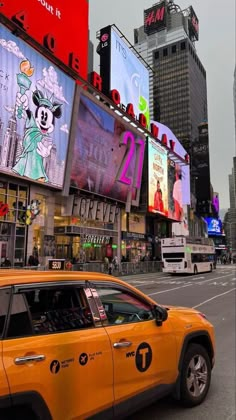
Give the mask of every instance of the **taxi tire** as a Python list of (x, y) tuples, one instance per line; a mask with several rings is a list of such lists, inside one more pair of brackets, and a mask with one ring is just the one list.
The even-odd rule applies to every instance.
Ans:
[(15, 407), (14, 409), (10, 409), (5, 412), (5, 414), (0, 414), (0, 419), (3, 420), (36, 420), (40, 419), (36, 416), (30, 408), (24, 407), (20, 406), (22, 407)]
[[(210, 386), (211, 378), (211, 365), (209, 355), (204, 347), (196, 343), (191, 343), (188, 347), (184, 356), (182, 367), (180, 383), (180, 403), (187, 407), (193, 407), (198, 405), (203, 402), (208, 392)], [(206, 380), (205, 388), (199, 396), (193, 396), (189, 390), (187, 385), (187, 381), (189, 374), (189, 365), (192, 359), (198, 356), (200, 356), (202, 361), (204, 361), (205, 365), (207, 369)]]

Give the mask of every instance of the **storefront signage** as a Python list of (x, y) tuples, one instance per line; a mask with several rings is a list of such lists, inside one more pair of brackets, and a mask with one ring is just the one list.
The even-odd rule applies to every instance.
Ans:
[(63, 259), (52, 259), (48, 260), (48, 266), (49, 270), (59, 271), (60, 270), (64, 270), (65, 268), (65, 260)]
[(9, 211), (9, 205), (5, 203), (1, 202), (0, 203), (0, 217), (2, 217), (6, 215)]
[[(0, 12), (13, 22), (37, 42), (43, 46), (62, 62), (78, 73), (85, 79), (87, 79), (88, 33), (88, 0), (80, 0), (77, 2), (67, 2), (63, 0), (52, 0), (48, 1), (44, 0), (5, 0), (0, 2)], [(66, 37), (64, 29), (66, 27)]]
[(87, 243), (98, 244), (109, 244), (110, 240), (110, 237), (108, 236), (103, 236), (91, 234), (80, 234), (80, 238), (84, 240), (83, 241)]
[(106, 223), (115, 223), (116, 219), (119, 214), (119, 207), (115, 205), (108, 203), (87, 198), (76, 197), (74, 203), (73, 212), (73, 216), (77, 216), (83, 219), (90, 220), (97, 220)]
[(63, 187), (71, 118), (75, 85), (74, 81), (31, 47), (0, 24), (0, 95), (1, 99), (0, 120), (2, 122), (1, 137), (0, 171), (11, 175), (20, 177), (51, 187), (62, 189)]
[(123, 231), (122, 234), (122, 240), (144, 240), (146, 239), (146, 235), (144, 234), (132, 232), (127, 232)]

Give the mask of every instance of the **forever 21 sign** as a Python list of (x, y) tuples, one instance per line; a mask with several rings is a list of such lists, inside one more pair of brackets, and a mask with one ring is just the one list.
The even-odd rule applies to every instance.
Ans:
[(87, 78), (88, 31), (88, 4), (87, 0), (79, 0), (79, 2), (67, 2), (64, 0), (2, 0), (0, 3), (0, 12), (22, 29), (33, 39), (42, 45), (61, 61), (85, 79)]

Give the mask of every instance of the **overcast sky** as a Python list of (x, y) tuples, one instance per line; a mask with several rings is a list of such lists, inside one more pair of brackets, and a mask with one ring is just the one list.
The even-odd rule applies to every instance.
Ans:
[[(209, 137), (210, 147), (210, 160), (211, 180), (214, 190), (219, 192), (221, 208), (229, 208), (229, 191), (228, 176), (232, 169), (232, 158), (235, 154), (235, 136), (233, 102), (233, 76), (235, 64), (235, 0), (228, 0), (224, 2), (220, 0), (174, 0), (183, 9), (192, 5), (199, 20), (199, 40), (196, 44), (197, 53), (207, 72), (208, 104)], [(96, 31), (107, 25), (115, 23), (133, 45), (133, 29), (143, 25), (143, 10), (150, 7), (157, 2), (150, 0), (90, 0), (90, 37), (96, 50), (97, 43), (96, 36)], [(94, 62), (95, 70), (98, 70), (98, 55)]]

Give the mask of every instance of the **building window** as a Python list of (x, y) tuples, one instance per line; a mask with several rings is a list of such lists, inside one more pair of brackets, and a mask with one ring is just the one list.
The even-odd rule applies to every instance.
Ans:
[(181, 50), (185, 50), (186, 48), (186, 42), (184, 41), (185, 42), (181, 42)]
[(173, 45), (172, 48), (172, 53), (176, 53), (176, 49), (177, 51), (176, 45)]
[(159, 59), (159, 51), (155, 51), (154, 54), (154, 58), (155, 60)]
[(163, 50), (163, 57), (166, 57), (168, 54), (168, 50), (169, 49), (165, 48)]

